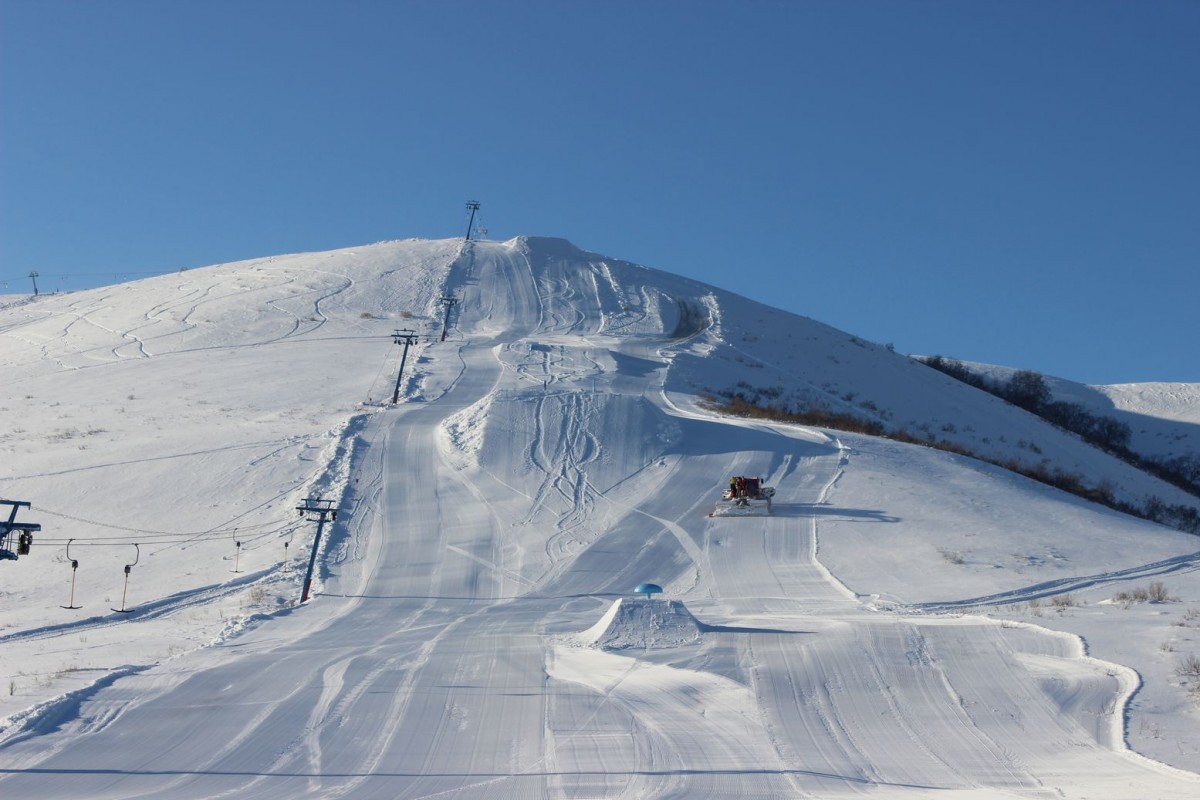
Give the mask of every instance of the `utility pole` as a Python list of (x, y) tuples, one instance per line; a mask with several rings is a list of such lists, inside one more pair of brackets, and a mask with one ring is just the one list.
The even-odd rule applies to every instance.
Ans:
[(393, 399), (393, 405), (399, 402), (401, 382), (403, 372), (409, 348), (415, 340), (417, 335), (416, 332), (410, 329), (401, 329), (394, 332), (394, 343), (399, 344), (403, 343), (404, 347), (402, 358), (397, 376), (395, 389)]
[(441, 341), (445, 341), (447, 337), (449, 326), (451, 311), (454, 305), (458, 304), (460, 300), (452, 296), (444, 296), (438, 301), (445, 306), (446, 310), (443, 329), (441, 337)]
[[(33, 533), (41, 530), (41, 524), (15, 521), (18, 509), (31, 507), (31, 503), (23, 501), (0, 500), (0, 505), (12, 506), (7, 521), (0, 519), (0, 560), (17, 560), (18, 556), (29, 554), (33, 539)], [(16, 533), (15, 551), (12, 538)]]
[(477, 201), (471, 200), (473, 201), (467, 201), (466, 207), (470, 212), (470, 216), (466, 236), (466, 241), (470, 241), (472, 233), (474, 219), (476, 214), (480, 207), (480, 203)]
[(314, 538), (312, 550), (303, 587), (300, 603), (305, 603), (309, 597), (312, 579), (322, 533), (326, 521), (336, 521), (337, 513), (333, 506), (334, 500), (324, 500), (319, 497), (305, 498), (304, 503), (296, 508), (301, 516), (310, 515), (307, 519), (318, 522), (317, 532)]
[(32, 279), (34, 296), (38, 296), (38, 289), (36, 279), (39, 275), (39, 273), (35, 271), (30, 271), (32, 272), (28, 276)]

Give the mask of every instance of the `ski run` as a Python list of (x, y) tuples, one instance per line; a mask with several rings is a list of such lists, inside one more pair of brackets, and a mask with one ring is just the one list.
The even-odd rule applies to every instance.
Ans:
[[(0, 563), (0, 797), (19, 798), (1140, 798), (1200, 798), (1200, 705), (1186, 659), (1200, 657), (1200, 539), (1077, 499), (975, 458), (876, 437), (724, 415), (712, 404), (734, 392), (794, 407), (814, 404), (945, 438), (989, 460), (1019, 458), (1082, 475), (1128, 502), (1196, 500), (1029, 414), (884, 347), (712, 286), (579, 250), (563, 240), (524, 237), (510, 241), (416, 240), (227, 264), (76, 293), (0, 300), (1, 497), (31, 503), (17, 518), (40, 524), (29, 553)], [(1198, 451), (1197, 385), (1086, 387), (1055, 380), (1055, 391), (1126, 416), (1145, 451), (1170, 457)], [(296, 508), (319, 497), (337, 510), (316, 550), (311, 600), (298, 603), (318, 523)], [(415, 332), (394, 404), (400, 355), (395, 330)], [(850, 295), (813, 299), (812, 309), (855, 301)], [(1157, 583), (1165, 590), (1155, 603), (1136, 592)]]

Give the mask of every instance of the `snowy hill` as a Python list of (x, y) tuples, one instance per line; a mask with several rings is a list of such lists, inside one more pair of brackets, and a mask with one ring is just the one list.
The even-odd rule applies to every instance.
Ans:
[[(1200, 384), (1176, 383), (1153, 383), (1106, 385), (1088, 385), (1048, 375), (1046, 382), (1053, 400), (1074, 404), (1097, 416), (1111, 418), (1129, 426), (1131, 437), (1129, 446), (1135, 452), (1160, 460), (1200, 455)], [(996, 383), (1007, 381), (1017, 372), (1015, 368), (968, 362), (964, 366)]]
[[(716, 415), (704, 400), (734, 393), (787, 406), (816, 405), (947, 439), (986, 457), (1052, 466), (1107, 483), (1128, 502), (1195, 500), (1013, 406), (870, 342), (712, 286), (579, 250), (561, 239), (518, 238), (509, 242), (407, 241), (207, 267), (98, 290), (9, 302), (0, 307), (0, 405), (11, 425), (0, 434), (0, 496), (34, 503), (19, 516), (43, 525), (30, 556), (0, 563), (0, 670), (10, 690), (0, 698), (0, 793), (7, 797), (378, 796), (844, 796), (1193, 797), (1200, 788), (1200, 733), (1188, 656), (1200, 656), (1200, 539), (1091, 505), (975, 459), (873, 437)], [(778, 491), (771, 517), (708, 518), (729, 475), (759, 475)], [(1189, 426), (1188, 387), (1109, 390), (1115, 407)], [(295, 605), (316, 527), (295, 506), (318, 494), (339, 507), (318, 554), (314, 600)], [(396, 406), (389, 405), (401, 353), (391, 334), (400, 327), (418, 332)], [(664, 586), (665, 600), (635, 601), (631, 592), (643, 580)], [(452, 296), (451, 327), (442, 341), (442, 298)]]
[(1129, 424), (1132, 432), (1134, 449), (1147, 454), (1167, 458), (1200, 453), (1200, 385), (1179, 383), (1144, 383), (1089, 387), (1095, 393), (1079, 398), (1082, 404), (1091, 406), (1095, 413), (1109, 414)]

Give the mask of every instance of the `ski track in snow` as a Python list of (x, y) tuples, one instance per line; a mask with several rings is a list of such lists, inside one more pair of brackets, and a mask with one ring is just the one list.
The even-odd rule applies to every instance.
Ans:
[[(970, 611), (1116, 582), (1195, 571), (1197, 553), (972, 597), (903, 605), (856, 593), (820, 562), (823, 512), (842, 500), (841, 477), (857, 468), (852, 449), (820, 431), (715, 416), (689, 403), (673, 378), (682, 358), (719, 351), (734, 324), (716, 296), (682, 280), (667, 293), (641, 283), (637, 267), (585, 257), (555, 239), (464, 243), (423, 296), (426, 307), (449, 292), (460, 298), (449, 338), (428, 344), (409, 402), (354, 419), (316, 485), (345, 496), (353, 510), (328, 532), (313, 602), (266, 618), (208, 648), (154, 665), (124, 667), (19, 717), (0, 746), (0, 793), (5, 797), (552, 797), (1195, 797), (1200, 778), (1130, 752), (1125, 741), (1126, 707), (1141, 681), (1135, 671), (1091, 657), (1080, 637), (1031, 625), (934, 612)], [(243, 290), (262, 294), (272, 333), (249, 342), (185, 342), (203, 327), (201, 306), (227, 303), (230, 277), (188, 285), (183, 295), (156, 303), (135, 326), (96, 318), (105, 308), (78, 309), (56, 334), (32, 335), (28, 325), (0, 327), (62, 366), (97, 357), (67, 341), (83, 323), (106, 333), (108, 362), (311, 342), (364, 292), (362, 274), (260, 263), (236, 280), (283, 279)], [(578, 641), (614, 600), (651, 579), (688, 606), (697, 627), (682, 638), (630, 630), (603, 641), (639, 642), (616, 651)], [(774, 515), (762, 517), (707, 517), (724, 481), (736, 474), (761, 475), (777, 489)], [(273, 567), (141, 604), (129, 628), (234, 595), (264, 580)], [(0, 634), (0, 646), (27, 645), (104, 629), (111, 621), (96, 617)], [(863, 509), (863, 524), (890, 519)], [(250, 466), (279, 458), (279, 447)], [(177, 350), (146, 347), (171, 340)]]
[(1092, 575), (1063, 578), (986, 596), (958, 599), (951, 601), (916, 603), (908, 607), (912, 610), (928, 612), (963, 611), (991, 606), (1001, 606), (1041, 599), (1078, 591), (1092, 587), (1126, 583), (1180, 573), (1191, 573), (1200, 569), (1200, 551), (1150, 563)]

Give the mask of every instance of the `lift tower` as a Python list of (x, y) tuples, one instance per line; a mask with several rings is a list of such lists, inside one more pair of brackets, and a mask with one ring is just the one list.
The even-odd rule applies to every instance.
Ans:
[(335, 501), (322, 499), (318, 497), (311, 497), (305, 499), (297, 509), (301, 516), (306, 516), (311, 521), (317, 521), (318, 525), (317, 532), (314, 538), (312, 550), (302, 591), (301, 604), (308, 601), (314, 569), (324, 525), (328, 521), (336, 521), (337, 513), (333, 506)]
[(440, 298), (439, 302), (444, 305), (446, 310), (445, 315), (443, 329), (441, 337), (441, 341), (445, 341), (448, 334), (451, 312), (453, 307), (461, 301), (453, 296), (445, 296)]
[(477, 201), (471, 200), (473, 201), (467, 201), (466, 207), (470, 214), (466, 236), (466, 241), (470, 241), (471, 239), (474, 220), (476, 214), (480, 207), (480, 203)]
[(401, 329), (394, 332), (394, 343), (404, 345), (401, 361), (397, 377), (393, 399), (393, 404), (399, 403), (401, 381), (406, 360), (409, 348), (415, 340), (417, 335), (416, 332), (410, 329)]

